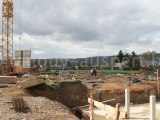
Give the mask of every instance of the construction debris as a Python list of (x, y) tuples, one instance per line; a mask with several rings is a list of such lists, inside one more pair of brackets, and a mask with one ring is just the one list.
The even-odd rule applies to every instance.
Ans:
[(1, 83), (5, 84), (3, 83), (8, 84), (16, 84), (19, 79), (20, 81), (20, 79), (14, 76), (0, 76), (0, 83)]
[(29, 108), (26, 102), (27, 101), (23, 101), (25, 100), (21, 97), (13, 97), (12, 100), (13, 108), (17, 111), (24, 111)]

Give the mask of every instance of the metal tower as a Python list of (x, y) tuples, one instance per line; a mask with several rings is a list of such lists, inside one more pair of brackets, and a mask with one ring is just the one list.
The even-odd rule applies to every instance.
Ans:
[(13, 4), (12, 0), (3, 0), (2, 7), (2, 65), (4, 65), (4, 72), (7, 73), (12, 72), (13, 64)]

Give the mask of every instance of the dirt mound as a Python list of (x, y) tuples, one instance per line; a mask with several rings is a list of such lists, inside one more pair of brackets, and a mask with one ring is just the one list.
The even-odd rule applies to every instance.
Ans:
[(102, 90), (106, 90), (106, 91), (118, 94), (120, 93), (124, 93), (124, 91), (127, 87), (128, 88), (132, 91), (130, 92), (136, 93), (140, 93), (146, 91), (147, 91), (153, 88), (151, 85), (141, 84), (128, 84), (128, 85), (121, 83), (107, 83), (109, 84), (104, 84), (101, 88)]
[(124, 83), (128, 82), (128, 78), (127, 78), (120, 76), (114, 76), (110, 78), (106, 78), (107, 82), (112, 83)]

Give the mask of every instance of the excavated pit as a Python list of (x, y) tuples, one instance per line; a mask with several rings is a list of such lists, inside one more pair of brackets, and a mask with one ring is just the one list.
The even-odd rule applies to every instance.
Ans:
[[(27, 89), (28, 92), (33, 96), (42, 96), (51, 99), (51, 100), (60, 102), (70, 108), (74, 108), (78, 106), (88, 105), (88, 98), (90, 94), (90, 92), (91, 90), (93, 94), (93, 98), (98, 101), (104, 101), (112, 99), (116, 99), (115, 100), (108, 103), (109, 104), (114, 105), (117, 103), (121, 103), (119, 104), (124, 105), (125, 100), (125, 96), (124, 89), (120, 91), (121, 90), (115, 90), (114, 88), (109, 90), (97, 89), (91, 88), (93, 89), (86, 87), (88, 86), (81, 83), (68, 83), (61, 85), (61, 84), (59, 85), (55, 88), (54, 89), (47, 86), (45, 84), (34, 87)], [(152, 87), (150, 87), (143, 90), (131, 90), (131, 103), (136, 104), (146, 103), (149, 102), (149, 96), (152, 94), (156, 94), (156, 88)], [(141, 85), (137, 86), (140, 87)], [(90, 86), (92, 86), (91, 84)]]
[(60, 102), (65, 105), (71, 108), (78, 106), (86, 105), (87, 103), (88, 96), (87, 96), (89, 92), (87, 88), (83, 84), (79, 83), (68, 83), (61, 85), (57, 86), (57, 88), (53, 88), (55, 89), (46, 86), (45, 84), (30, 88), (27, 91), (33, 96), (41, 96), (51, 99), (51, 100)]
[[(107, 103), (107, 104), (114, 106), (117, 104), (115, 103), (121, 103), (119, 104), (124, 105), (125, 101), (125, 96), (124, 89), (119, 90), (118, 87), (114, 87), (110, 89), (106, 89), (98, 88), (96, 85), (94, 88), (94, 84), (90, 84), (74, 83), (68, 83), (64, 84), (61, 84), (59, 85), (55, 88), (54, 89), (47, 86), (45, 84), (34, 87), (27, 89), (28, 92), (33, 96), (42, 96), (50, 99), (54, 101), (57, 101), (61, 103), (70, 108), (77, 108), (75, 109), (71, 109), (72, 113), (73, 113), (80, 119), (84, 118), (83, 114), (84, 115), (82, 110), (78, 108), (80, 107), (78, 106), (83, 106), (88, 104), (88, 98), (90, 94), (91, 91), (94, 99), (98, 101), (104, 101), (112, 99), (116, 99)], [(150, 86), (144, 89), (140, 89), (134, 90), (138, 87), (145, 86), (142, 84), (135, 84), (136, 88), (131, 89), (131, 97), (130, 99), (132, 104), (138, 104), (145, 103), (149, 102), (149, 96), (152, 94), (157, 94), (156, 89), (156, 87), (152, 86)], [(102, 84), (99, 86), (102, 86), (103, 82)], [(87, 117), (88, 120), (88, 116), (84, 116)], [(107, 86), (109, 86), (108, 83)]]

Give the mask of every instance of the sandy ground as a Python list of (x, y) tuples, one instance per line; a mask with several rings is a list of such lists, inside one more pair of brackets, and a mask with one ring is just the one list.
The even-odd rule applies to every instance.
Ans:
[[(135, 105), (131, 106), (130, 111), (131, 109), (131, 115), (130, 113), (131, 118), (149, 118), (150, 107), (149, 109), (150, 106), (148, 102), (147, 104), (145, 104)], [(160, 102), (157, 102), (156, 105), (156, 120), (160, 120)]]

